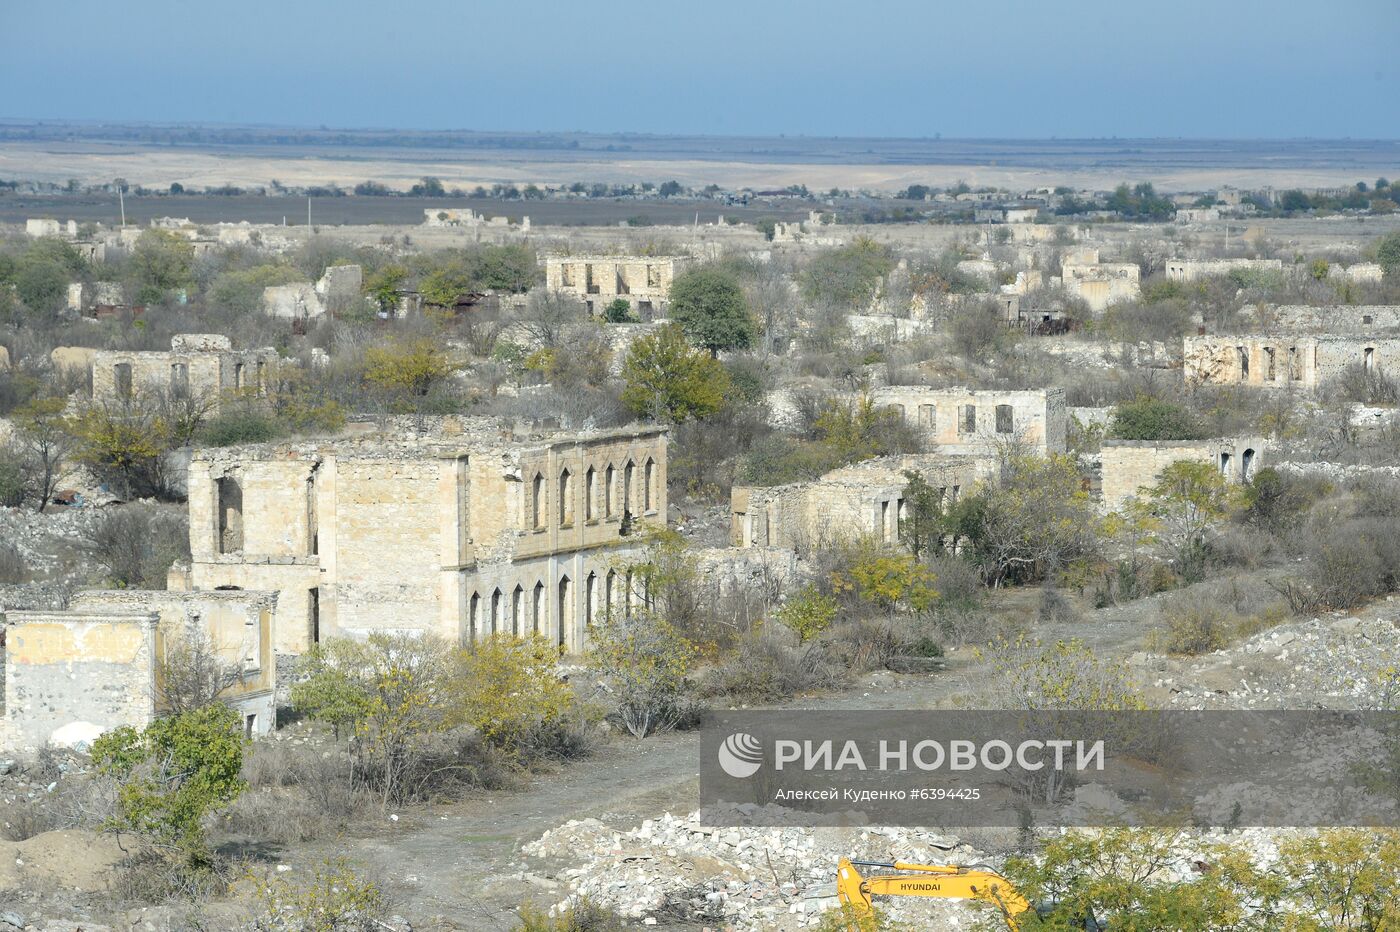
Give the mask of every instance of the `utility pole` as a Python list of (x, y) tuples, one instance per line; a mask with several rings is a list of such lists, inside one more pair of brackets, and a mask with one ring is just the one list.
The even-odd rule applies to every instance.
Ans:
[(308, 229), (309, 231), (312, 225), (311, 218), (311, 202), (312, 198), (308, 194), (307, 215), (307, 222)]
[(122, 186), (119, 183), (118, 187), (120, 211), (121, 213), (121, 225), (124, 229), (126, 225), (126, 221), (124, 207), (124, 194)]

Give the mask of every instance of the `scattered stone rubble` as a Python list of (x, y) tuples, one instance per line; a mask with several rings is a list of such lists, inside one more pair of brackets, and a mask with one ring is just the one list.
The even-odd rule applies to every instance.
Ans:
[[(840, 857), (921, 863), (968, 864), (984, 862), (986, 857), (954, 836), (923, 829), (889, 827), (885, 828), (711, 827), (700, 824), (699, 812), (680, 818), (668, 813), (627, 832), (617, 832), (595, 819), (571, 821), (525, 846), (525, 854), (539, 859), (582, 859), (582, 865), (566, 869), (544, 885), (563, 883), (572, 897), (584, 897), (644, 922), (672, 920), (728, 922), (737, 930), (798, 929), (817, 924), (821, 913), (836, 906), (835, 871)], [(920, 928), (932, 930), (971, 929), (980, 908), (957, 900), (884, 903), (894, 916), (919, 916)], [(521, 874), (521, 880), (540, 880), (536, 874)]]
[(1135, 653), (1129, 663), (1148, 668), (1143, 678), (1149, 685), (1167, 691), (1166, 706), (1193, 709), (1222, 708), (1251, 709), (1379, 709), (1387, 699), (1393, 704), (1400, 700), (1400, 684), (1395, 671), (1400, 668), (1400, 627), (1393, 618), (1361, 618), (1337, 614), (1284, 624), (1253, 636), (1239, 644), (1186, 662)]

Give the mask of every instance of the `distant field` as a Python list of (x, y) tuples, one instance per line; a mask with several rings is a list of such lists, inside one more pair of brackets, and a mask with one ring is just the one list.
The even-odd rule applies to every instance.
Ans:
[(1103, 189), (1122, 181), (1152, 181), (1165, 190), (1196, 190), (1228, 184), (1244, 187), (1329, 187), (1400, 174), (1400, 142), (1352, 140), (998, 140), (758, 138), (560, 134), (409, 133), (346, 131), (281, 130), (253, 127), (42, 126), (0, 122), (0, 177), (93, 183), (122, 177), (134, 184), (163, 187), (175, 181), (188, 185), (265, 186), (274, 178), (288, 185), (339, 184), (346, 187), (371, 179), (402, 189), (426, 174), (441, 178), (448, 186), (537, 183), (679, 181), (687, 185), (772, 188), (802, 183), (817, 191), (833, 187), (893, 190), (915, 183), (946, 185), (958, 182), (1022, 188), (1060, 184)]
[[(330, 225), (415, 225), (423, 222), (425, 208), (471, 208), (489, 216), (530, 217), (532, 223), (551, 225), (611, 225), (642, 216), (655, 225), (687, 224), (692, 222), (713, 223), (718, 215), (750, 222), (760, 218), (787, 219), (804, 218), (812, 205), (801, 203), (728, 207), (709, 201), (670, 201), (648, 200), (508, 201), (466, 198), (343, 197), (312, 199), (312, 223)], [(142, 224), (156, 217), (185, 217), (196, 223), (234, 222), (306, 224), (307, 199), (298, 197), (176, 195), (147, 197), (128, 196), (125, 200), (127, 222)], [(114, 224), (121, 218), (116, 196), (16, 196), (0, 194), (0, 223), (20, 223), (32, 217)]]

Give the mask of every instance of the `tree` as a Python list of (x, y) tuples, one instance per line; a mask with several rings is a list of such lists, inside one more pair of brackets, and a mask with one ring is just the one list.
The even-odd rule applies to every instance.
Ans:
[(26, 485), (37, 500), (37, 510), (44, 511), (54, 494), (64, 465), (76, 442), (73, 433), (73, 427), (66, 413), (67, 402), (59, 398), (35, 398), (20, 407), (11, 415), (14, 428), (14, 442), (24, 455), (28, 476)]
[(1240, 487), (1229, 483), (1212, 462), (1177, 461), (1164, 468), (1154, 485), (1138, 490), (1143, 494), (1134, 507), (1145, 511), (1161, 523), (1160, 538), (1173, 554), (1179, 572), (1189, 581), (1196, 581), (1202, 575), (1207, 554), (1207, 535), (1212, 526), (1221, 522), (1243, 506), (1244, 498)]
[(943, 495), (927, 481), (923, 474), (913, 471), (903, 471), (907, 482), (902, 494), (907, 514), (899, 521), (899, 537), (910, 549), (914, 557), (918, 559), (933, 552), (939, 547), (944, 531), (943, 512)]
[(407, 396), (414, 399), (423, 399), (453, 371), (446, 353), (429, 337), (423, 338), (402, 341), (386, 346), (373, 346), (366, 353), (365, 379), (376, 387), (391, 394)]
[(388, 264), (364, 280), (363, 292), (378, 304), (381, 315), (393, 316), (399, 300), (399, 292), (408, 276), (408, 269), (398, 264)]
[(1113, 437), (1128, 440), (1180, 440), (1195, 439), (1201, 436), (1201, 427), (1195, 415), (1185, 406), (1146, 395), (1140, 395), (1130, 401), (1121, 403), (1112, 410), (1110, 430)]
[[(1168, 929), (1255, 932), (1298, 927), (1281, 921), (1280, 910), (1284, 886), (1277, 874), (1257, 868), (1248, 852), (1228, 845), (1203, 845), (1184, 831), (1173, 829), (1112, 828), (1070, 832), (1047, 839), (1036, 857), (1018, 856), (1008, 859), (1004, 873), (1030, 901), (1045, 905), (1042, 914), (1027, 914), (1022, 926), (1025, 930), (1082, 929), (1089, 915), (1113, 928), (1139, 932)], [(1199, 874), (1181, 874), (1178, 865), (1191, 860), (1205, 861), (1210, 868)]]
[(237, 664), (226, 662), (219, 656), (205, 629), (196, 623), (183, 632), (167, 634), (164, 644), (164, 653), (159, 664), (156, 681), (165, 713), (178, 715), (215, 704), (226, 691), (243, 681), (244, 674)]
[(72, 429), (77, 441), (77, 459), (89, 467), (121, 495), (131, 497), (165, 496), (169, 491), (163, 456), (171, 449), (168, 427), (154, 399), (148, 396), (138, 396), (123, 402), (96, 401), (87, 405), (72, 420)]
[(752, 344), (756, 330), (743, 290), (735, 276), (726, 270), (713, 266), (701, 266), (682, 273), (673, 280), (669, 295), (671, 318), (680, 324), (688, 338), (717, 358), (719, 350), (745, 349)]
[(1096, 523), (1088, 494), (1082, 487), (1076, 463), (1065, 454), (1042, 456), (1013, 452), (1004, 462), (1001, 481), (981, 487), (975, 496), (965, 497), (954, 510), (953, 528), (971, 539), (975, 555), (982, 566), (984, 575), (997, 587), (1009, 578), (1036, 579), (1061, 570), (1069, 561), (1089, 551), (1094, 544)]
[(813, 258), (800, 279), (803, 295), (810, 301), (829, 303), (851, 311), (862, 311), (870, 305), (882, 279), (896, 266), (891, 248), (866, 237), (859, 237), (850, 244), (823, 252)]
[(681, 194), (683, 190), (681, 185), (676, 180), (670, 180), (662, 183), (659, 187), (658, 193), (662, 198), (667, 198)]
[(609, 323), (627, 323), (635, 320), (632, 314), (630, 302), (623, 298), (618, 298), (608, 304), (603, 313), (603, 318)]
[(1334, 930), (1386, 930), (1400, 927), (1400, 838), (1394, 832), (1335, 829), (1311, 834), (1299, 834), (1279, 844), (1279, 866), (1288, 879), (1288, 895), (1294, 914), (1284, 928), (1298, 932), (1328, 932)]
[(885, 407), (877, 408), (870, 396), (866, 395), (857, 400), (831, 399), (824, 405), (814, 424), (820, 440), (840, 463), (849, 463), (884, 455), (913, 452), (919, 450), (919, 439), (899, 412)]
[(590, 634), (589, 664), (608, 686), (616, 714), (625, 728), (636, 738), (674, 727), (682, 716), (685, 679), (695, 652), (693, 646), (660, 616), (647, 612), (635, 612), (604, 619)]
[(564, 342), (566, 333), (572, 328), (586, 320), (586, 306), (573, 296), (563, 293), (540, 290), (530, 294), (528, 302), (516, 320), (516, 327), (541, 348), (548, 349), (558, 347)]
[(1385, 274), (1390, 275), (1400, 273), (1400, 232), (1388, 234), (1380, 239), (1377, 245), (1377, 261), (1382, 267)]
[(836, 619), (839, 606), (835, 599), (822, 593), (816, 586), (809, 585), (790, 598), (785, 604), (775, 611), (773, 617), (794, 632), (801, 642), (805, 643), (820, 634)]
[(190, 241), (167, 230), (149, 229), (141, 233), (132, 251), (131, 268), (137, 290), (137, 300), (142, 303), (159, 303), (170, 293), (187, 287), (193, 283), (194, 248)]
[(46, 258), (26, 256), (17, 263), (14, 285), (21, 301), (32, 313), (45, 314), (57, 311), (65, 304), (70, 274), (58, 263)]
[(670, 324), (633, 342), (624, 362), (623, 377), (625, 385), (622, 395), (623, 402), (637, 415), (677, 424), (693, 418), (704, 418), (720, 410), (730, 387), (726, 370), (716, 359), (691, 347), (678, 324)]
[(474, 650), (463, 655), (462, 685), (457, 691), (460, 719), (497, 747), (515, 751), (534, 729), (558, 723), (572, 713), (575, 706), (572, 688), (557, 673), (559, 648), (542, 635), (532, 635), (518, 638), (503, 634), (493, 636), (476, 644)]
[(411, 797), (408, 779), (432, 737), (449, 729), (460, 709), (455, 700), (454, 653), (438, 639), (425, 635), (375, 632), (363, 641), (335, 637), (315, 647), (302, 659), (306, 678), (292, 687), (292, 704), (312, 718), (353, 729), (358, 778), (379, 791), (383, 808)]
[(419, 182), (410, 188), (410, 195), (425, 197), (446, 197), (446, 191), (440, 179), (432, 176), (424, 176)]
[(117, 815), (107, 823), (110, 829), (134, 831), (154, 845), (180, 853), (192, 867), (208, 866), (212, 857), (206, 844), (203, 824), (208, 815), (231, 804), (247, 787), (240, 776), (243, 760), (244, 745), (239, 714), (227, 706), (216, 704), (157, 720), (142, 730), (126, 725), (102, 735), (93, 743), (92, 758), (99, 772), (117, 781)]

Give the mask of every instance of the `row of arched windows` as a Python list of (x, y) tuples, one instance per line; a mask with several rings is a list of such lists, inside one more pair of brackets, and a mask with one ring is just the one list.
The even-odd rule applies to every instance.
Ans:
[[(519, 637), (534, 634), (550, 636), (561, 646), (569, 646), (568, 632), (576, 618), (573, 585), (569, 576), (565, 575), (558, 580), (552, 602), (547, 599), (547, 588), (543, 580), (537, 580), (530, 590), (519, 584), (508, 592), (496, 586), (486, 596), (474, 591), (469, 600), (467, 638), (473, 642), (497, 634), (508, 634)], [(602, 577), (596, 572), (589, 572), (584, 581), (584, 631), (596, 620), (633, 603), (631, 573), (611, 569)], [(551, 620), (550, 608), (556, 609)]]
[[(638, 470), (634, 462), (630, 460), (619, 470), (609, 463), (602, 471), (590, 465), (582, 476), (584, 522), (621, 518), (624, 512), (632, 512)], [(547, 480), (542, 472), (536, 472), (528, 487), (527, 519), (534, 530), (543, 530), (550, 519), (548, 512)], [(556, 523), (562, 527), (571, 526), (575, 520), (575, 473), (567, 466), (558, 475), (556, 487)], [(642, 512), (654, 512), (659, 508), (659, 469), (655, 460), (649, 456), (640, 468)]]

